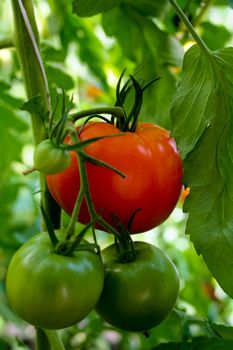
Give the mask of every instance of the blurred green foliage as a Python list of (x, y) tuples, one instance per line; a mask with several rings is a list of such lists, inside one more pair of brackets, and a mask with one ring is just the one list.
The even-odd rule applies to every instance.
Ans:
[[(72, 12), (71, 2), (66, 0), (34, 0), (41, 41), (41, 50), (51, 89), (65, 89), (68, 95), (73, 96), (76, 109), (114, 104), (116, 83), (123, 69), (127, 67), (127, 73), (134, 74), (142, 80), (148, 81), (158, 76), (162, 79), (146, 91), (141, 118), (169, 127), (170, 123), (170, 102), (176, 88), (180, 72), (184, 52), (192, 41), (176, 15), (168, 5), (168, 1), (161, 2), (147, 1), (120, 1), (121, 5), (117, 7), (118, 2), (109, 0), (109, 12), (89, 18), (84, 17), (98, 12), (101, 1), (81, 1), (80, 10), (77, 1), (73, 1), (73, 10), (81, 12), (82, 18)], [(109, 350), (186, 349), (193, 349), (198, 342), (198, 349), (226, 349), (220, 343), (217, 348), (215, 339), (210, 343), (205, 343), (213, 336), (229, 339), (228, 350), (232, 344), (232, 328), (211, 326), (212, 322), (232, 325), (233, 321), (232, 316), (233, 304), (216, 283), (184, 233), (186, 217), (182, 212), (182, 202), (164, 224), (150, 232), (132, 237), (136, 239), (144, 239), (159, 246), (173, 259), (179, 270), (181, 281), (180, 295), (175, 311), (158, 327), (152, 330), (149, 337), (139, 334), (120, 332), (106, 324), (93, 312), (78, 325), (59, 332), (67, 349)], [(15, 250), (30, 237), (40, 231), (40, 217), (38, 208), (39, 186), (37, 174), (31, 174), (25, 177), (21, 174), (32, 165), (33, 142), (29, 115), (20, 109), (26, 100), (22, 76), (14, 48), (0, 49), (0, 128), (1, 132), (0, 165), (0, 349), (25, 350), (34, 348), (34, 329), (20, 320), (13, 314), (8, 306), (5, 294), (4, 280), (8, 262)], [(222, 0), (213, 1), (210, 6), (203, 9), (199, 0), (192, 1), (184, 0), (179, 2), (187, 15), (211, 49), (221, 48), (232, 43), (233, 33), (229, 24), (233, 14), (230, 8), (232, 1)], [(0, 41), (12, 36), (13, 26), (10, 10), (10, 0), (1, 0), (0, 5)], [(104, 246), (112, 242), (112, 237), (102, 232), (98, 232), (99, 243)], [(174, 342), (171, 346), (158, 344), (167, 342)], [(176, 345), (176, 341), (183, 341), (183, 347)], [(90, 12), (85, 12), (87, 2)], [(190, 343), (190, 339), (197, 338)]]

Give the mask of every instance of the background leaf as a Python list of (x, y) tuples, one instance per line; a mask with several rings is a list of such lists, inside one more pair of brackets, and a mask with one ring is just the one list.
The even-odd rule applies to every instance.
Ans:
[(103, 27), (107, 35), (116, 37), (125, 55), (136, 64), (137, 68), (135, 72), (136, 77), (140, 80), (148, 81), (160, 76), (161, 80), (157, 83), (153, 85), (145, 92), (144, 99), (144, 105), (141, 112), (144, 120), (149, 120), (160, 124), (169, 127), (170, 122), (169, 115), (170, 100), (175, 90), (176, 80), (167, 67), (175, 65), (181, 65), (183, 57), (183, 49), (175, 38), (170, 36), (166, 32), (159, 29), (153, 21), (148, 17), (140, 14), (129, 6), (124, 6), (119, 8), (116, 8), (103, 15)]
[(118, 5), (119, 1), (120, 0), (107, 0), (109, 1), (103, 0), (73, 0), (73, 12), (79, 15), (84, 17), (93, 16), (93, 15), (107, 11)]

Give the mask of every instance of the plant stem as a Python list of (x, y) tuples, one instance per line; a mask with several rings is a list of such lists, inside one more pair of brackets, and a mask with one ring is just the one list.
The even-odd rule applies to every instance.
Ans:
[(43, 330), (47, 337), (49, 342), (52, 349), (53, 350), (65, 350), (65, 349), (62, 342), (61, 341), (56, 331), (48, 330)]
[[(48, 84), (45, 73), (38, 46), (39, 44), (39, 38), (38, 31), (35, 19), (33, 5), (31, 0), (11, 0), (14, 18), (14, 41), (15, 45), (22, 69), (24, 78), (28, 100), (38, 95), (41, 97), (42, 105), (45, 114), (51, 111), (50, 98), (48, 88)], [(42, 141), (47, 136), (41, 116), (42, 115), (34, 114), (31, 116), (34, 138), (36, 144)]]
[[(32, 0), (11, 0), (14, 19), (14, 37), (13, 39), (22, 69), (28, 100), (38, 95), (40, 96), (42, 105), (41, 108), (44, 112), (44, 120), (40, 114), (32, 113), (31, 118), (34, 139), (36, 144), (37, 144), (47, 137), (47, 132), (44, 126), (44, 122), (51, 109), (51, 105), (48, 87), (48, 84), (39, 50), (39, 36), (34, 14), (34, 10)], [(60, 228), (60, 209), (51, 196), (46, 185), (45, 177), (42, 173), (40, 176), (40, 185), (42, 194), (41, 199), (42, 204), (48, 215), (53, 223), (54, 228)]]
[(45, 333), (43, 329), (39, 328), (37, 328), (36, 331), (36, 350), (52, 350), (48, 339), (46, 334)]
[(85, 194), (85, 189), (83, 183), (83, 181), (81, 181), (80, 188), (77, 199), (75, 203), (74, 209), (73, 209), (71, 218), (69, 222), (69, 224), (66, 230), (65, 240), (69, 240), (74, 233), (75, 227), (76, 221), (77, 223), (77, 218), (81, 205), (83, 199)]
[(193, 26), (190, 22), (187, 17), (182, 10), (176, 1), (177, 0), (169, 0), (169, 1), (171, 5), (174, 9), (177, 14), (180, 18), (193, 38), (196, 42), (200, 49), (210, 55), (212, 54), (210, 49), (208, 48), (204, 42), (197, 33)]
[[(95, 210), (91, 196), (90, 191), (87, 174), (86, 165), (86, 160), (81, 157), (79, 157), (79, 164), (80, 178), (83, 184), (83, 185), (85, 192), (85, 196), (88, 209), (90, 214), (91, 220), (93, 220), (96, 218), (97, 214)], [(99, 224), (103, 226), (108, 232), (112, 233), (116, 236), (118, 236), (118, 231), (109, 224), (103, 219), (100, 216), (98, 220), (97, 220)]]
[(101, 107), (97, 108), (94, 108), (81, 111), (70, 115), (69, 119), (74, 122), (77, 120), (87, 116), (94, 115), (103, 114), (107, 114), (115, 116), (117, 118), (125, 118), (124, 111), (122, 107)]
[(0, 49), (4, 49), (14, 47), (14, 45), (13, 38), (11, 37), (7, 38), (5, 38), (1, 40), (0, 41)]

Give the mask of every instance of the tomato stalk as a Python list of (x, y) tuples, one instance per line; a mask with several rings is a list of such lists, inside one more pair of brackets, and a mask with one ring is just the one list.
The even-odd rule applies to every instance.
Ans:
[(43, 330), (46, 335), (52, 349), (55, 350), (65, 350), (65, 349), (61, 340), (56, 332), (49, 330)]
[(36, 350), (52, 350), (48, 339), (43, 329), (37, 328), (36, 333)]
[[(95, 233), (94, 225), (96, 221), (98, 222), (110, 232), (111, 232), (115, 235), (119, 234), (115, 229), (99, 216), (96, 213), (91, 197), (88, 179), (86, 168), (86, 162), (88, 161), (93, 163), (99, 166), (104, 166), (109, 168), (119, 174), (119, 176), (125, 177), (119, 170), (106, 163), (99, 160), (87, 154), (83, 151), (77, 150), (80, 178), (80, 188), (68, 227), (67, 227), (65, 239), (68, 240), (71, 238), (74, 233), (76, 223), (78, 214), (83, 200), (85, 197), (90, 215), (91, 221), (90, 225), (93, 229), (93, 236), (94, 242), (98, 250), (98, 245)], [(70, 135), (72, 140), (75, 145), (79, 142), (76, 130), (74, 128), (70, 130)]]
[[(39, 95), (41, 102), (41, 113), (32, 113), (31, 118), (33, 133), (35, 144), (37, 144), (47, 137), (47, 132), (44, 126), (45, 119), (48, 118), (51, 108), (51, 104), (47, 80), (40, 54), (39, 47), (39, 36), (35, 18), (33, 4), (31, 0), (11, 0), (14, 22), (14, 33), (13, 40), (20, 62), (24, 79), (27, 96), (29, 100)], [(52, 221), (55, 228), (59, 228), (60, 224), (60, 208), (53, 199), (48, 190), (44, 174), (40, 174), (41, 202)]]
[(47, 330), (39, 328), (37, 328), (36, 331), (36, 350), (65, 350), (65, 349), (62, 342), (57, 333), (57, 332), (51, 330)]

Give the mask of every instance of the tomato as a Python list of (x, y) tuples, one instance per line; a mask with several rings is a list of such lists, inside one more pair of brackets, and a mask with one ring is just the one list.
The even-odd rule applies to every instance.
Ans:
[[(116, 225), (116, 219), (126, 227), (136, 212), (131, 229), (131, 233), (144, 232), (162, 223), (170, 214), (174, 208), (179, 198), (182, 186), (182, 162), (174, 140), (170, 135), (168, 131), (156, 125), (149, 123), (139, 123), (136, 132), (127, 132), (121, 133), (113, 124), (102, 122), (88, 122), (80, 133), (80, 140), (85, 140), (95, 137), (114, 134), (122, 134), (119, 136), (107, 137), (93, 143), (85, 148), (86, 153), (113, 166), (125, 174), (125, 179), (110, 169), (87, 162), (87, 171), (91, 195), (96, 212), (112, 225)], [(80, 182), (77, 157), (75, 153), (71, 151), (71, 165), (64, 171), (54, 175), (47, 176), (47, 184), (52, 195), (57, 202), (67, 213), (71, 215), (80, 186)], [(90, 219), (86, 203), (83, 201), (78, 218), (81, 223), (87, 223)]]
[[(47, 233), (40, 233), (24, 244), (14, 255), (9, 265), (6, 280), (6, 289), (9, 303), (13, 310), (23, 319), (34, 326), (47, 329), (58, 329), (70, 326), (80, 321), (94, 308), (103, 288), (104, 276), (104, 267), (100, 257), (95, 252), (87, 250), (78, 250), (71, 256), (61, 255), (53, 252), (49, 236)], [(57, 232), (58, 237), (62, 234)]]
[(70, 153), (67, 151), (63, 149), (57, 147), (53, 145), (53, 144), (48, 138), (37, 145), (35, 149), (34, 156), (34, 165), (36, 169), (46, 174), (54, 174), (64, 170), (70, 165), (71, 160)]
[(176, 301), (179, 289), (179, 277), (175, 266), (171, 260), (158, 248), (150, 244), (143, 242), (135, 242), (136, 256), (133, 261), (126, 263), (120, 263), (117, 258), (115, 246), (111, 245), (103, 250), (102, 257), (106, 268), (104, 289), (97, 304), (96, 309), (99, 314), (105, 321), (118, 328), (129, 331), (146, 331), (158, 325), (166, 318), (173, 308)]

